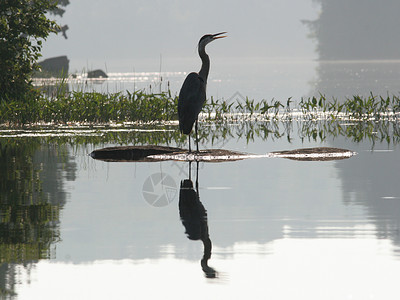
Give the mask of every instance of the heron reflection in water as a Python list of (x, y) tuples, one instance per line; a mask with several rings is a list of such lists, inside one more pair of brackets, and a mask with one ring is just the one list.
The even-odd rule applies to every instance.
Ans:
[(207, 44), (217, 39), (227, 37), (223, 35), (227, 32), (220, 32), (222, 33), (204, 35), (199, 41), (198, 46), (198, 52), (202, 62), (201, 70), (198, 73), (194, 72), (188, 74), (180, 90), (178, 101), (178, 108), (179, 126), (181, 133), (189, 135), (189, 152), (191, 152), (190, 139), (190, 134), (195, 122), (196, 146), (197, 152), (199, 152), (198, 143), (198, 116), (206, 100), (206, 88), (210, 65), (210, 61), (209, 57), (205, 51), (205, 48)]
[(185, 228), (187, 236), (190, 240), (202, 240), (204, 247), (204, 254), (201, 260), (201, 266), (204, 273), (207, 278), (216, 278), (218, 274), (216, 270), (207, 265), (211, 256), (212, 244), (209, 236), (207, 216), (206, 210), (201, 202), (199, 197), (198, 176), (198, 161), (196, 164), (196, 176), (195, 189), (191, 177), (191, 162), (189, 162), (189, 179), (185, 179), (181, 181), (179, 197), (179, 209), (181, 221)]

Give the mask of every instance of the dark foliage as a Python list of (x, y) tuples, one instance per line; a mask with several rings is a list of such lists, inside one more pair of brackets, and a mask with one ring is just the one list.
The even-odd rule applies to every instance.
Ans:
[(32, 95), (37, 93), (32, 87), (30, 78), (33, 71), (38, 68), (36, 62), (39, 57), (42, 46), (42, 41), (52, 32), (56, 32), (58, 28), (55, 22), (46, 17), (46, 12), (57, 8), (55, 1), (43, 0), (22, 1), (8, 0), (2, 0), (0, 3), (0, 101), (8, 101), (12, 100), (25, 101), (25, 99), (32, 99)]

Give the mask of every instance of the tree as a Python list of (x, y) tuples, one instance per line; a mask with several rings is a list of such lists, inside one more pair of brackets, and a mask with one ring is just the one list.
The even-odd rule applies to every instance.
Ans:
[(304, 22), (309, 25), (311, 36), (317, 41), (317, 52), (321, 60), (350, 60), (359, 59), (363, 60), (396, 59), (400, 59), (400, 32), (398, 29), (400, 25), (400, 18), (397, 16), (400, 9), (400, 1), (396, 0), (383, 0), (379, 1), (369, 0), (313, 0), (320, 5), (321, 10), (318, 19), (313, 21)]
[[(53, 10), (49, 10), (52, 15), (59, 15), (61, 18), (65, 12), (65, 9), (61, 7), (65, 7), (70, 4), (69, 1), (70, 0), (53, 0), (51, 1), (57, 3), (57, 8), (56, 6)], [(67, 39), (66, 31), (69, 29), (68, 25), (63, 25), (65, 26), (61, 26), (57, 29), (57, 33), (62, 32), (63, 37), (66, 39)]]
[(31, 75), (33, 71), (38, 69), (36, 62), (39, 57), (42, 46), (42, 41), (46, 39), (50, 33), (58, 31), (59, 27), (54, 21), (47, 18), (46, 13), (57, 8), (56, 2), (51, 0), (2, 0), (0, 3), (0, 101), (11, 101), (16, 100), (23, 101), (32, 97), (35, 92), (32, 86), (31, 79)]

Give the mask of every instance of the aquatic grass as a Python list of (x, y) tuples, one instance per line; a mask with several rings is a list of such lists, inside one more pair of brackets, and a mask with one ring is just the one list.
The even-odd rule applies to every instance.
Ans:
[[(143, 90), (121, 93), (110, 93), (88, 92), (84, 90), (68, 92), (66, 85), (62, 80), (49, 97), (42, 95), (35, 99), (29, 99), (25, 102), (13, 101), (0, 101), (0, 124), (11, 126), (22, 126), (36, 124), (67, 124), (72, 123), (103, 124), (131, 122), (142, 123), (163, 122), (177, 119), (177, 107), (178, 97), (171, 95), (171, 91), (155, 93), (148, 93)], [(335, 120), (365, 121), (372, 120), (392, 120), (396, 122), (400, 120), (400, 97), (395, 95), (377, 96), (372, 94), (366, 97), (356, 96), (340, 101), (335, 98), (329, 100), (321, 94), (317, 97), (301, 98), (299, 102), (289, 97), (285, 102), (273, 99), (269, 101), (265, 100), (257, 101), (247, 98), (243, 101), (230, 102), (226, 100), (210, 98), (204, 105), (200, 120), (204, 122), (212, 122), (245, 121), (250, 120), (263, 121), (278, 120), (283, 121), (300, 120), (304, 121), (324, 119)]]
[(369, 120), (392, 119), (396, 121), (400, 120), (400, 98), (396, 95), (383, 97), (371, 95), (367, 97), (356, 96), (346, 99), (341, 102), (335, 98), (329, 101), (322, 94), (318, 97), (303, 98), (297, 103), (290, 97), (285, 102), (281, 102), (273, 98), (271, 101), (263, 100), (256, 102), (247, 98), (243, 102), (229, 103), (224, 100), (217, 100), (211, 99), (205, 106), (203, 110), (206, 116), (202, 116), (204, 121), (214, 121), (219, 122), (223, 121), (252, 120), (288, 120), (297, 119), (306, 120), (331, 119), (329, 120), (343, 119), (359, 121)]
[(0, 123), (17, 126), (39, 123), (66, 124), (70, 122), (100, 124), (106, 124), (112, 122), (151, 122), (177, 120), (177, 97), (172, 97), (166, 92), (154, 94), (148, 94), (143, 91), (127, 92), (126, 94), (118, 93), (106, 94), (95, 92), (89, 92), (75, 91), (69, 93), (59, 92), (54, 96), (49, 98), (44, 96), (22, 103), (17, 101), (13, 102), (0, 101)]

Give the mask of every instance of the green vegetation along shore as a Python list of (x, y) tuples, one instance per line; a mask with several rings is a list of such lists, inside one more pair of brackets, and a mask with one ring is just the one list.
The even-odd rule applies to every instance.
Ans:
[[(80, 123), (102, 125), (127, 122), (146, 123), (159, 122), (177, 120), (177, 96), (173, 96), (170, 91), (158, 93), (147, 93), (142, 90), (131, 93), (109, 93), (87, 92), (64, 92), (60, 91), (53, 97), (42, 96), (24, 101), (0, 101), (0, 125), (17, 127), (30, 125)], [(343, 117), (360, 120), (390, 118), (398, 121), (400, 117), (400, 96), (376, 96), (371, 94), (367, 97), (356, 96), (342, 100), (335, 99), (329, 100), (322, 95), (318, 97), (302, 98), (296, 101), (290, 98), (282, 102), (274, 99), (257, 101), (247, 99), (241, 102), (228, 102), (224, 100), (209, 99), (203, 108), (202, 118), (208, 121), (235, 120), (239, 118), (255, 118), (268, 120), (273, 119), (292, 118), (297, 115), (301, 114), (303, 119), (311, 119), (320, 118), (322, 114), (327, 118), (338, 118)]]

